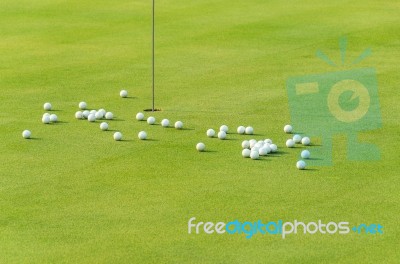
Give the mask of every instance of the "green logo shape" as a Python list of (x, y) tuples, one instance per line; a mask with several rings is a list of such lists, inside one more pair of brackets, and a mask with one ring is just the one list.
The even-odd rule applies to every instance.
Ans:
[(332, 165), (332, 137), (336, 134), (347, 134), (348, 138), (348, 147), (347, 155), (349, 160), (375, 160), (380, 159), (380, 154), (379, 150), (374, 144), (362, 143), (357, 140), (357, 133), (363, 131), (373, 130), (381, 127), (382, 125), (378, 95), (378, 88), (375, 69), (371, 68), (362, 68), (358, 69), (294, 77), (290, 77), (287, 81), (287, 88), (290, 110), (291, 122), (297, 133), (299, 133), (313, 137), (322, 137), (322, 146), (316, 146), (313, 150), (313, 155), (315, 159), (308, 161), (312, 165)]

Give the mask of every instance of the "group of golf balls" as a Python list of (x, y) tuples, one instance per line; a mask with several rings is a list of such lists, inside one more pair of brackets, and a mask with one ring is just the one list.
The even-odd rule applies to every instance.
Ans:
[[(271, 139), (267, 139), (261, 140), (249, 139), (251, 140), (245, 140), (241, 143), (242, 151), (242, 156), (245, 158), (250, 158), (256, 160), (260, 158), (260, 156), (266, 156), (270, 154), (278, 151), (278, 147)], [(302, 137), (296, 133), (294, 136), (286, 141), (286, 146), (289, 148), (294, 148), (296, 143), (301, 143), (306, 146), (310, 145), (311, 141), (309, 137)], [(238, 134), (243, 134), (252, 135), (254, 131), (253, 127), (249, 126), (248, 127), (240, 126), (236, 129)], [(221, 125), (219, 133), (218, 131), (217, 137), (222, 140), (227, 138), (226, 137), (229, 129), (227, 125)], [(296, 162), (296, 167), (301, 170), (306, 169), (306, 164), (304, 160), (300, 160)], [(200, 152), (205, 151), (206, 147), (202, 141), (196, 144), (196, 149)], [(310, 158), (310, 150), (303, 150), (301, 153), (301, 158), (306, 159)], [(206, 132), (207, 137), (214, 137), (216, 134), (215, 130), (210, 128)], [(286, 125), (284, 128), (284, 132), (288, 134), (292, 133), (293, 129), (291, 125)]]
[[(277, 145), (273, 143), (271, 139), (257, 140), (252, 139), (248, 140), (244, 140), (241, 145), (242, 149), (242, 156), (245, 158), (250, 158), (254, 160), (258, 159), (262, 156), (266, 156), (271, 153), (275, 153), (278, 149)], [(94, 122), (101, 119), (111, 120), (114, 118), (114, 114), (103, 109), (95, 110), (87, 110), (87, 103), (82, 101), (78, 105), (80, 110), (75, 113), (75, 119), (86, 119), (90, 122)], [(311, 141), (309, 137), (303, 137), (296, 133), (292, 138), (286, 140), (286, 146), (292, 149), (295, 145), (300, 143), (306, 146), (310, 145)], [(227, 125), (222, 125), (217, 135), (215, 130), (211, 128), (206, 131), (206, 136), (212, 138), (216, 136), (222, 140), (226, 139), (229, 129)], [(42, 117), (42, 123), (47, 124), (58, 122), (58, 118), (56, 114), (50, 114), (46, 112)], [(239, 126), (237, 129), (237, 134), (245, 135), (254, 135), (254, 129), (250, 126)], [(145, 120), (150, 125), (154, 125), (156, 121), (155, 117), (151, 116), (146, 118), (142, 112), (136, 113), (136, 120), (141, 121)], [(296, 167), (301, 170), (306, 168), (306, 164), (304, 160), (300, 160), (296, 162)], [(310, 159), (310, 150), (303, 150), (300, 155), (302, 159)], [(196, 149), (200, 152), (205, 151), (206, 147), (203, 142), (196, 143)], [(147, 133), (141, 130), (138, 134), (138, 137), (141, 141), (147, 139)], [(285, 133), (290, 134), (294, 131), (291, 125), (285, 125), (283, 129)], [(114, 140), (118, 141), (122, 140), (122, 133), (118, 131), (113, 134)], [(32, 133), (28, 130), (24, 130), (22, 133), (23, 138), (28, 139), (31, 137)], [(176, 121), (174, 125), (175, 129), (183, 129), (183, 121)], [(161, 126), (166, 128), (170, 126), (170, 121), (167, 119), (162, 119)], [(100, 125), (100, 129), (104, 131), (108, 130), (109, 126), (107, 122), (102, 122)], [(52, 107), (51, 103), (47, 102), (43, 106), (44, 111), (51, 111)], [(123, 98), (127, 98), (129, 93), (125, 90), (121, 90), (119, 95)]]
[[(300, 144), (300, 143), (305, 146), (309, 146), (311, 143), (311, 141), (309, 137), (303, 137), (299, 134), (295, 134), (292, 138), (287, 140), (285, 145), (289, 148), (291, 148), (295, 147), (295, 144)], [(305, 169), (306, 167), (306, 162), (303, 160), (298, 160), (296, 164), (296, 167), (301, 170)], [(309, 150), (303, 150), (300, 155), (302, 159), (309, 159), (311, 154)], [(293, 127), (290, 125), (285, 125), (283, 129), (285, 133), (290, 134), (293, 132)]]
[[(229, 129), (230, 128), (226, 125), (222, 125), (219, 130), (218, 135), (215, 130), (211, 128), (206, 131), (206, 133), (207, 137), (211, 138), (215, 137), (216, 134), (218, 138), (222, 140), (226, 139)], [(244, 134), (251, 135), (255, 132), (254, 131), (253, 127), (249, 126), (245, 127), (243, 126), (239, 126), (237, 129), (237, 133), (240, 134)], [(201, 152), (205, 151), (205, 145), (203, 142), (199, 142), (196, 146), (196, 149)]]

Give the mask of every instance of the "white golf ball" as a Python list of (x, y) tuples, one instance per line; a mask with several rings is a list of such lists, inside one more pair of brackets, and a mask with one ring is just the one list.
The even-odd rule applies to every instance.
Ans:
[(96, 112), (101, 112), (103, 116), (103, 118), (106, 113), (106, 110), (102, 108), (103, 109), (100, 109)]
[(183, 127), (183, 122), (182, 121), (179, 121), (175, 122), (175, 128), (178, 129), (182, 129)]
[(103, 112), (99, 111), (97, 111), (95, 115), (95, 118), (98, 119), (102, 119), (104, 116)]
[(43, 117), (46, 116), (50, 117), (50, 114), (49, 113), (45, 113), (44, 112)]
[(295, 145), (295, 143), (293, 139), (288, 139), (286, 142), (286, 146), (289, 148), (293, 148)]
[(87, 119), (90, 113), (90, 111), (86, 110), (85, 109), (82, 113), (83, 118)]
[(22, 133), (23, 138), (28, 139), (31, 137), (31, 131), (28, 130), (24, 130)]
[(140, 131), (138, 134), (138, 138), (141, 140), (143, 140), (147, 139), (147, 133), (144, 131)]
[(44, 110), (49, 111), (53, 108), (52, 107), (51, 103), (47, 102), (43, 105)]
[(249, 158), (251, 153), (251, 150), (249, 149), (243, 149), (242, 152), (242, 156), (245, 158)]
[(113, 135), (114, 140), (119, 141), (122, 139), (122, 134), (119, 132), (115, 132)]
[(168, 119), (163, 119), (161, 122), (162, 127), (169, 127), (169, 125), (170, 123)]
[(305, 169), (306, 165), (306, 164), (303, 160), (299, 160), (298, 162), (297, 160), (296, 167), (300, 170), (301, 170)]
[(263, 141), (258, 141), (255, 145), (255, 146), (260, 148), (263, 147), (264, 143)]
[(48, 115), (42, 117), (42, 122), (45, 124), (49, 124), (50, 122), (50, 116), (46, 116)]
[(301, 153), (301, 157), (304, 159), (309, 159), (310, 157), (310, 151), (308, 150), (303, 150)]
[(266, 139), (265, 138), (264, 143), (272, 144), (273, 143), (271, 139)]
[(147, 118), (147, 122), (150, 126), (151, 125), (155, 124), (156, 119), (153, 117), (151, 116)]
[(244, 140), (241, 145), (243, 149), (249, 149), (250, 147), (250, 142), (248, 140)]
[(82, 119), (83, 118), (83, 114), (82, 111), (77, 111), (75, 114), (75, 118), (78, 119)]
[(277, 152), (278, 148), (276, 144), (270, 144), (270, 146), (269, 146), (271, 150), (272, 154), (273, 153)]
[(144, 116), (145, 117), (143, 113), (140, 112), (136, 114), (136, 118), (139, 122), (140, 121), (144, 120)]
[(284, 132), (287, 133), (292, 133), (293, 129), (291, 125), (285, 125), (284, 128)]
[(220, 131), (225, 131), (223, 132), (228, 133), (229, 128), (227, 127), (229, 126), (223, 125), (220, 127)]
[(261, 147), (253, 146), (255, 147), (251, 148), (251, 151), (257, 151), (258, 152), (260, 148)]
[(292, 139), (294, 139), (292, 140), (296, 143), (300, 143), (302, 138), (300, 135), (296, 134), (295, 134)]
[(84, 110), (86, 110), (87, 106), (87, 103), (85, 102), (80, 102), (79, 105), (79, 109)]
[(251, 135), (255, 132), (254, 131), (253, 127), (249, 126), (245, 128), (245, 132), (246, 134)]
[(271, 148), (267, 146), (262, 147), (260, 150), (259, 148), (259, 153), (261, 156), (265, 156), (270, 153), (271, 153)]
[(58, 118), (56, 114), (51, 114), (50, 117), (50, 121), (53, 122), (57, 122), (58, 120)]
[(269, 153), (267, 147), (263, 147), (259, 149), (259, 155), (261, 156), (265, 156)]
[(249, 142), (250, 144), (250, 148), (252, 148), (256, 145), (254, 144), (257, 144), (257, 141), (255, 139), (251, 139)]
[(121, 90), (120, 93), (120, 97), (125, 98), (128, 96), (128, 92), (125, 90)]
[(88, 118), (87, 118), (89, 122), (95, 122), (96, 120), (95, 114), (89, 114)]
[(207, 137), (210, 137), (211, 138), (215, 136), (216, 132), (215, 133), (214, 129), (208, 129), (206, 133)]
[(254, 151), (252, 150), (250, 154), (250, 158), (254, 160), (259, 158), (259, 152), (258, 151)]
[(108, 120), (112, 120), (114, 117), (113, 113), (112, 112), (108, 112), (105, 114), (105, 118)]
[(205, 144), (201, 142), (196, 145), (196, 149), (200, 152), (204, 151), (206, 146), (205, 145)]
[(224, 131), (219, 131), (218, 134), (218, 138), (222, 140), (226, 139), (226, 132)]
[(90, 114), (94, 114), (94, 115), (98, 112), (95, 110), (90, 110)]
[(311, 143), (311, 141), (309, 137), (303, 137), (301, 141), (302, 144), (306, 146), (310, 145)]
[(100, 129), (104, 131), (108, 130), (109, 126), (108, 123), (104, 122), (103, 121), (100, 125)]
[(245, 127), (243, 126), (239, 126), (237, 129), (237, 133), (240, 134), (245, 134)]

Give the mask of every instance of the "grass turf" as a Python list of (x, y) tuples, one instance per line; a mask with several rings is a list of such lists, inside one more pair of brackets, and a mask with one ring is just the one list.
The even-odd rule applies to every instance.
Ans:
[[(157, 3), (156, 64), (156, 106), (164, 110), (153, 114), (158, 122), (163, 118), (184, 121), (186, 130), (165, 129), (133, 120), (135, 113), (151, 106), (151, 1), (5, 1), (0, 2), (0, 99), (0, 138), (2, 143), (0, 181), (0, 263), (156, 263), (160, 262), (273, 263), (395, 263), (400, 258), (397, 248), (399, 233), (397, 216), (399, 209), (398, 147), (399, 135), (396, 87), (399, 51), (398, 2), (353, 1), (350, 5), (347, 1), (250, 1), (164, 1)], [(361, 139), (379, 144), (382, 159), (375, 162), (350, 162), (345, 159), (346, 136), (336, 135), (334, 143), (334, 166), (299, 171), (294, 168), (299, 150), (288, 150), (283, 147), (287, 137), (281, 130), (290, 120), (285, 82), (288, 77), (336, 70), (314, 56), (318, 48), (337, 61), (340, 57), (337, 39), (344, 35), (349, 38), (347, 57), (354, 59), (368, 46), (375, 53), (357, 66), (377, 68), (383, 128), (361, 133)], [(381, 223), (384, 227), (385, 235), (292, 235), (283, 240), (279, 236), (257, 235), (248, 240), (240, 235), (187, 235), (187, 221), (193, 215), (200, 221), (258, 220), (345, 221), (352, 223)], [(248, 136), (230, 135), (227, 141), (206, 138), (205, 131), (212, 126), (216, 130), (223, 123), (234, 129), (239, 125), (253, 125), (257, 139), (271, 137), (283, 151), (278, 156), (256, 161), (240, 158), (240, 141)], [(90, 109), (106, 108), (116, 115), (109, 128), (123, 132), (124, 142), (112, 141), (112, 131), (103, 132), (94, 124), (73, 119), (80, 100), (87, 101)], [(61, 123), (49, 125), (41, 124), (42, 104), (51, 101)], [(194, 144), (202, 140), (210, 151), (197, 154)], [(33, 140), (23, 140), (20, 133), (26, 128), (33, 132)], [(141, 130), (147, 130), (150, 140), (139, 141), (136, 134)], [(125, 87), (132, 97), (122, 100), (117, 94)], [(355, 67), (347, 64), (340, 71)]]

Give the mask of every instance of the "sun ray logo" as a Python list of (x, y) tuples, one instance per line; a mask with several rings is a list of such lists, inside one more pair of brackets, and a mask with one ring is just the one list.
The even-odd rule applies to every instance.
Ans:
[[(347, 149), (347, 156), (349, 160), (378, 160), (380, 156), (379, 148), (372, 144), (358, 141), (358, 132), (377, 129), (381, 127), (381, 119), (376, 72), (374, 68), (360, 68), (348, 70), (302, 76), (290, 77), (287, 81), (287, 88), (291, 118), (291, 122), (298, 133), (303, 133), (315, 137), (322, 137), (322, 146), (316, 147), (313, 152), (315, 159), (309, 161), (313, 165), (332, 165), (332, 137), (336, 134), (346, 134), (348, 138)], [(316, 51), (316, 56), (328, 64), (335, 67), (342, 66), (346, 64), (347, 38), (341, 38), (339, 43), (341, 58), (341, 66), (335, 63), (321, 50)], [(351, 62), (351, 66), (359, 63), (373, 53), (369, 47), (363, 51), (358, 57)]]

